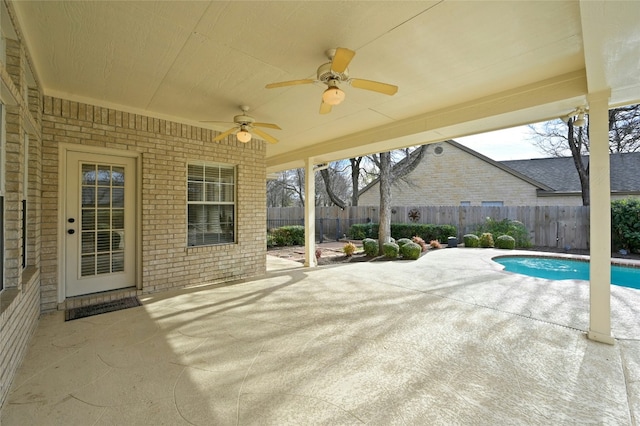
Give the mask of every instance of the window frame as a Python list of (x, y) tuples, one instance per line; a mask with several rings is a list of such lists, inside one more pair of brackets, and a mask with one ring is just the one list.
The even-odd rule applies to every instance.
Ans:
[[(235, 244), (237, 243), (238, 193), (237, 183), (238, 169), (237, 165), (227, 163), (200, 161), (187, 161), (186, 174), (186, 244), (188, 248), (217, 246)], [(229, 220), (223, 223), (216, 225), (227, 229), (221, 229), (222, 232), (210, 232), (194, 230), (194, 226), (212, 225), (205, 221), (194, 225), (190, 220), (190, 206), (217, 206), (220, 208), (226, 206), (231, 206), (232, 212), (231, 223), (229, 226)], [(232, 186), (231, 191), (232, 201), (225, 201), (221, 199), (215, 200), (206, 200), (208, 194), (207, 189), (211, 188), (206, 184), (213, 184), (215, 193), (215, 186), (219, 186), (217, 193), (220, 198), (225, 198), (222, 196), (228, 192), (221, 190), (225, 186)], [(195, 180), (191, 178), (190, 171), (192, 167), (202, 167), (202, 180)], [(189, 199), (191, 195), (196, 183), (202, 183), (200, 197), (195, 200)], [(206, 182), (207, 171), (212, 169), (218, 169), (216, 171), (219, 181)], [(207, 234), (213, 236), (215, 233), (220, 239), (225, 234), (231, 234), (230, 240), (212, 241), (207, 241)], [(231, 171), (232, 182), (222, 182), (223, 177), (222, 170)]]
[(22, 245), (21, 249), (22, 257), (22, 268), (25, 269), (28, 263), (28, 207), (29, 175), (29, 161), (30, 139), (28, 132), (24, 132), (23, 147), (24, 151), (23, 158), (23, 187), (21, 204), (22, 216)]
[(5, 209), (6, 167), (6, 108), (3, 102), (0, 101), (0, 293), (7, 288), (5, 282), (6, 278), (5, 271), (6, 260), (5, 227)]

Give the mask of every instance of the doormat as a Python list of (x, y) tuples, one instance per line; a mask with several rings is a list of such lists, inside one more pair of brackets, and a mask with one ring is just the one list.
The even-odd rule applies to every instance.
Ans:
[(65, 321), (68, 321), (91, 316), (134, 307), (142, 305), (136, 296), (91, 305), (68, 309), (65, 312)]

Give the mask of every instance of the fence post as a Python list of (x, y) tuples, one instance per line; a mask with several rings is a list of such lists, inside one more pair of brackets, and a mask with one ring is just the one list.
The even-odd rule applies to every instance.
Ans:
[(322, 243), (323, 243), (323, 218), (319, 218), (319, 242)]

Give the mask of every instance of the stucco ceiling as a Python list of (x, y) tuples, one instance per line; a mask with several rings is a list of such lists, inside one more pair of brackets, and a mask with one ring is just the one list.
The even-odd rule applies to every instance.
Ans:
[[(267, 147), (267, 163), (270, 171), (302, 166), (303, 158), (312, 157), (316, 163), (555, 118), (586, 102), (586, 94), (611, 89), (611, 105), (640, 102), (640, 24), (640, 2), (592, 1), (442, 1), (329, 2), (213, 1), (209, 2), (133, 1), (22, 1), (11, 4), (31, 55), (36, 77), (46, 94), (207, 127), (222, 131), (230, 126), (203, 124), (203, 120), (230, 121), (239, 111), (238, 105), (248, 105), (257, 121), (277, 123), (283, 130), (268, 130), (281, 142)], [(264, 89), (266, 83), (315, 77), (317, 67), (327, 61), (324, 50), (344, 46), (357, 52), (348, 69), (351, 76), (399, 85), (398, 94), (389, 96), (346, 86), (346, 100), (327, 115), (318, 114), (323, 84)]]

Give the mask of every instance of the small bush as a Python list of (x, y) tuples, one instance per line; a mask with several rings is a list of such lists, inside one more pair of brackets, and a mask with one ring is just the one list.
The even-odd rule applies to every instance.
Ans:
[(494, 247), (494, 243), (493, 236), (491, 233), (485, 232), (480, 236), (479, 241), (480, 247), (485, 248), (492, 248)]
[(275, 242), (274, 238), (272, 234), (268, 233), (266, 239), (267, 247), (270, 248), (275, 246)]
[(412, 242), (410, 242), (400, 247), (400, 253), (404, 259), (415, 260), (419, 258), (421, 253), (423, 250), (419, 244)]
[(401, 238), (396, 241), (396, 244), (398, 244), (400, 248), (406, 244), (413, 241), (409, 240), (411, 239), (405, 238)]
[(516, 242), (514, 238), (508, 235), (501, 235), (495, 240), (495, 244), (496, 248), (513, 250), (515, 248), (515, 244)]
[(412, 236), (412, 241), (420, 246), (422, 251), (427, 251), (428, 247), (428, 246), (424, 240), (422, 238), (418, 236), (414, 236), (413, 238)]
[(377, 256), (379, 252), (379, 248), (377, 240), (367, 238), (362, 241), (365, 255), (369, 257), (373, 257)]
[(398, 257), (399, 252), (399, 248), (398, 244), (391, 242), (386, 242), (388, 243), (383, 243), (383, 253), (386, 258), (395, 259)]
[(322, 252), (322, 250), (320, 249), (316, 249), (315, 252), (315, 256), (317, 260), (321, 258)]
[(479, 242), (479, 238), (477, 235), (473, 234), (465, 234), (463, 237), (463, 242), (465, 247), (472, 248), (476, 248), (480, 246)]
[(431, 240), (429, 244), (431, 248), (436, 249), (440, 249), (442, 247), (439, 241), (437, 240)]
[(349, 242), (343, 247), (343, 251), (347, 257), (349, 257), (353, 255), (356, 251), (357, 249), (356, 245), (351, 242)]
[(277, 228), (271, 230), (271, 234), (273, 241), (274, 245), (279, 246), (305, 245), (304, 236), (304, 226), (295, 225), (293, 226), (285, 226)]
[(483, 233), (491, 233), (494, 238), (496, 238), (502, 235), (507, 235), (513, 237), (516, 242), (516, 247), (521, 248), (527, 248), (532, 246), (529, 233), (523, 223), (519, 221), (507, 219), (496, 221), (489, 217), (487, 217), (484, 224), (477, 226), (475, 233), (480, 236)]

